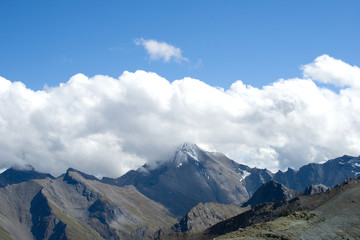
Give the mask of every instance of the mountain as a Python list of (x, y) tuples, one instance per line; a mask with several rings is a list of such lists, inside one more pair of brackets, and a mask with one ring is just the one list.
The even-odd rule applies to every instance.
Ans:
[(268, 181), (273, 177), (270, 171), (253, 168), (234, 162), (221, 153), (208, 152), (201, 149), (196, 144), (185, 143), (178, 148), (172, 160), (163, 162), (156, 167), (145, 165), (137, 170), (130, 171), (121, 177), (116, 179), (104, 178), (103, 182), (119, 186), (126, 186), (131, 185), (135, 186), (137, 190), (149, 198), (160, 203), (169, 209), (175, 217), (183, 217), (188, 211), (199, 203), (214, 202), (226, 204), (233, 204), (240, 205), (249, 199), (253, 192), (263, 183)]
[(49, 178), (55, 178), (49, 174), (37, 172), (32, 166), (28, 165), (26, 168), (22, 169), (10, 168), (6, 170), (2, 173), (0, 175), (0, 188), (6, 187), (8, 185), (24, 182), (34, 179), (44, 179), (48, 177)]
[(301, 191), (307, 187), (311, 185), (322, 184), (328, 187), (332, 187), (342, 182), (347, 178), (354, 178), (360, 175), (360, 157), (353, 157), (345, 155), (343, 156), (326, 162), (322, 164), (313, 163), (306, 165), (302, 167), (297, 171), (289, 168), (286, 172), (278, 171), (273, 177), (273, 179), (280, 183), (281, 183), (288, 187), (297, 191)]
[(146, 164), (137, 170), (133, 170), (120, 177), (115, 179), (107, 178), (103, 178), (102, 182), (118, 186), (124, 186), (131, 185), (135, 186), (137, 190), (149, 198), (160, 203), (169, 209), (173, 215), (178, 218), (183, 216), (200, 202), (215, 202), (225, 204), (234, 204), (240, 206), (250, 198), (260, 186), (270, 180), (274, 180), (293, 190), (300, 192), (310, 185), (324, 184), (328, 187), (332, 187), (340, 183), (347, 178), (353, 178), (360, 174), (360, 157), (344, 156), (336, 159), (330, 160), (322, 164), (309, 164), (302, 167), (297, 171), (290, 168), (285, 172), (279, 171), (275, 174), (265, 169), (251, 168), (245, 165), (237, 163), (220, 153), (210, 152), (203, 150), (194, 144), (188, 143), (184, 143), (177, 150), (171, 160), (151, 165)]
[(173, 225), (176, 221), (162, 205), (149, 199), (137, 191), (133, 186), (119, 187), (102, 183), (97, 180), (92, 180), (90, 175), (83, 174), (70, 168), (65, 174), (55, 179), (49, 178), (38, 180), (32, 180), (18, 184), (13, 184), (0, 189), (0, 239), (119, 239), (144, 239), (151, 238), (152, 234), (160, 228)]
[(343, 183), (328, 191), (312, 195), (296, 197), (288, 201), (266, 202), (238, 215), (218, 223), (211, 227), (201, 232), (196, 233), (186, 232), (159, 236), (157, 239), (168, 240), (172, 239), (193, 240), (218, 239), (234, 239), (238, 240), (257, 239), (358, 239), (360, 235), (360, 203), (358, 200), (360, 196), (360, 178), (346, 179)]
[(248, 204), (252, 207), (265, 202), (269, 202), (284, 201), (289, 200), (301, 194), (297, 192), (286, 187), (280, 183), (277, 182), (273, 180), (270, 180), (270, 181), (264, 184), (258, 188), (258, 189), (253, 195), (246, 203), (245, 205), (249, 205)]

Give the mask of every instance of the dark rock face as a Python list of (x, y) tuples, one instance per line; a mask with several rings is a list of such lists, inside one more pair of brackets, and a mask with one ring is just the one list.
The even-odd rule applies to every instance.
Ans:
[(32, 199), (31, 204), (30, 212), (32, 216), (32, 226), (31, 231), (33, 235), (36, 240), (49, 239), (57, 239), (66, 240), (68, 239), (65, 232), (66, 225), (58, 219), (52, 214), (51, 209), (46, 198), (41, 191)]
[(0, 187), (5, 187), (8, 185), (20, 183), (28, 181), (34, 179), (44, 179), (48, 177), (53, 179), (54, 178), (52, 175), (35, 171), (30, 165), (27, 170), (20, 170), (13, 168), (8, 169), (2, 173), (0, 175)]
[(121, 239), (116, 233), (116, 230), (111, 227), (110, 223), (117, 218), (123, 215), (119, 207), (107, 200), (100, 198), (94, 202), (88, 209), (89, 215), (89, 223), (104, 239), (115, 240)]
[(180, 217), (185, 215), (189, 210), (200, 202), (214, 202), (239, 205), (248, 200), (253, 191), (266, 181), (270, 180), (272, 176), (270, 172), (266, 170), (253, 169), (245, 165), (238, 164), (227, 158), (224, 154), (207, 152), (199, 148), (194, 144), (184, 144), (178, 148), (172, 161), (166, 162), (154, 168), (146, 165), (136, 171), (131, 171), (117, 179), (103, 179), (104, 182), (120, 186), (133, 185), (142, 193), (151, 199), (161, 203), (169, 209), (176, 216)]
[(360, 157), (353, 157), (344, 155), (345, 156), (328, 161), (322, 164), (311, 163), (302, 167), (297, 171), (292, 169), (288, 169), (288, 171), (284, 172), (279, 171), (274, 175), (273, 179), (283, 184), (288, 187), (297, 191), (301, 191), (310, 185), (323, 184), (328, 187), (332, 187), (343, 182), (347, 178), (352, 178), (356, 177), (360, 175)]
[(283, 185), (273, 180), (271, 180), (260, 187), (247, 202), (246, 205), (249, 204), (253, 207), (257, 205), (262, 203), (269, 202), (284, 201), (289, 200), (298, 195), (299, 195), (299, 193), (286, 187)]

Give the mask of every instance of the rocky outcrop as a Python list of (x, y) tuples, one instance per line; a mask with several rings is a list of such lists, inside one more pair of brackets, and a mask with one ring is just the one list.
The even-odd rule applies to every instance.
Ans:
[(249, 205), (252, 207), (265, 202), (269, 202), (284, 201), (289, 200), (301, 194), (297, 192), (288, 188), (281, 184), (273, 180), (272, 180), (268, 182), (259, 187), (258, 189), (253, 195), (244, 205), (245, 206)]
[(328, 187), (322, 184), (316, 184), (318, 185), (313, 185), (306, 187), (302, 194), (302, 195), (306, 196), (309, 195), (316, 194), (320, 193), (325, 192), (330, 189)]

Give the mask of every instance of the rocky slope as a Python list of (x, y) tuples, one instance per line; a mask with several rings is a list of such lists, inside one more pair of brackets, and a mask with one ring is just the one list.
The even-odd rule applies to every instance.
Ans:
[(171, 228), (167, 229), (163, 229), (156, 233), (156, 237), (159, 237), (161, 235), (172, 234), (180, 232), (199, 232), (204, 230), (222, 221), (249, 210), (249, 207), (239, 207), (235, 205), (229, 204), (222, 204), (210, 202), (204, 204), (200, 203), (190, 210), (178, 223), (174, 224)]
[(144, 196), (131, 186), (122, 188), (105, 184), (95, 180), (85, 179), (78, 171), (69, 170), (66, 174), (56, 179), (47, 178), (40, 180), (33, 180), (23, 183), (10, 185), (0, 190), (0, 225), (3, 230), (0, 229), (0, 238), (25, 239), (142, 239), (151, 238), (153, 232), (162, 227), (173, 225), (175, 221), (164, 207)]
[(294, 209), (284, 212), (277, 218), (272, 221), (258, 223), (246, 228), (240, 229), (215, 239), (359, 239), (360, 233), (360, 204), (358, 200), (360, 196), (360, 178), (348, 180), (347, 181), (328, 192), (315, 195), (294, 201), (294, 203), (299, 205), (298, 210)]

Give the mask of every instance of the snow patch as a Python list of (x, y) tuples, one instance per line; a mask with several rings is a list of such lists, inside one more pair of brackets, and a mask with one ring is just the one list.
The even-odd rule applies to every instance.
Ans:
[(245, 178), (251, 174), (250, 172), (243, 170), (242, 170), (239, 168), (238, 167), (239, 172), (238, 173), (240, 176), (239, 181), (243, 181)]
[(355, 163), (351, 165), (355, 168), (356, 167), (360, 167), (360, 164), (359, 163)]

